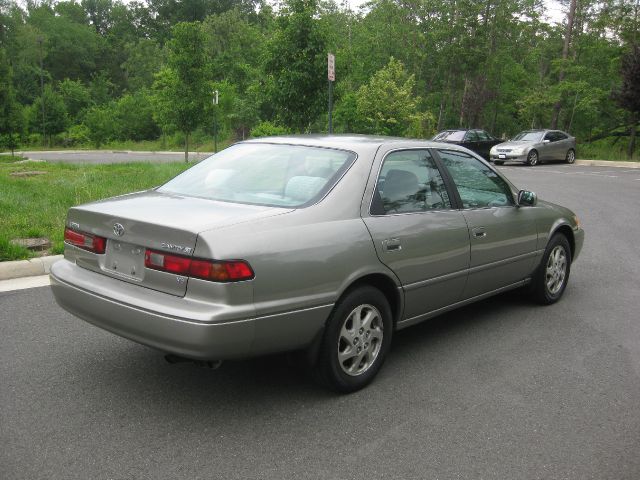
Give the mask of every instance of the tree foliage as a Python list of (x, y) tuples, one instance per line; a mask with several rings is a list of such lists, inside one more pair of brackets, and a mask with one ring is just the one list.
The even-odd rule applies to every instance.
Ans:
[(206, 65), (203, 46), (204, 38), (200, 23), (179, 23), (172, 29), (173, 37), (169, 44), (168, 64), (158, 75), (154, 87), (156, 94), (157, 118), (160, 124), (166, 127), (174, 127), (185, 134), (185, 161), (188, 161), (189, 135), (203, 122), (207, 100), (211, 98), (211, 91), (207, 88), (206, 71)]
[(361, 122), (363, 133), (372, 133), (396, 136), (406, 135), (413, 120), (417, 115), (417, 103), (421, 100), (414, 95), (415, 79), (413, 75), (408, 75), (405, 71), (402, 63), (392, 57), (386, 66), (374, 74), (369, 83), (361, 86), (356, 95), (356, 109)]
[[(563, 0), (563, 18), (546, 18), (545, 0), (496, 0), (443, 2), (439, 0), (373, 0), (355, 12), (336, 0), (285, 0), (273, 8), (264, 0), (57, 0), (35, 1), (0, 0), (0, 49), (5, 53), (0, 65), (3, 132), (11, 122), (13, 144), (22, 138), (39, 142), (45, 109), (45, 131), (53, 142), (78, 144), (91, 137), (90, 143), (151, 139), (163, 134), (191, 138), (212, 138), (215, 113), (220, 137), (233, 141), (276, 125), (292, 132), (321, 132), (327, 130), (327, 52), (335, 53), (337, 79), (334, 86), (334, 129), (338, 132), (360, 132), (427, 137), (437, 128), (482, 127), (499, 136), (509, 136), (522, 129), (558, 126), (584, 142), (610, 135), (633, 151), (638, 112), (635, 103), (638, 74), (636, 65), (640, 20), (637, 3), (626, 0)], [(214, 109), (210, 102), (213, 88), (220, 91), (220, 105)]]
[(268, 49), (268, 59), (264, 68), (269, 77), (267, 92), (268, 101), (283, 124), (297, 132), (305, 132), (324, 107), (327, 82), (326, 77), (326, 41), (318, 21), (314, 17), (317, 11), (316, 0), (288, 0), (283, 13), (278, 19), (277, 26)]

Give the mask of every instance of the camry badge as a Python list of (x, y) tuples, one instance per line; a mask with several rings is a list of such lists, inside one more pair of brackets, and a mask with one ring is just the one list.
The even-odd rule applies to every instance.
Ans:
[(120, 236), (124, 235), (125, 231), (125, 230), (122, 224), (118, 223), (115, 223), (113, 226), (113, 231), (116, 236)]

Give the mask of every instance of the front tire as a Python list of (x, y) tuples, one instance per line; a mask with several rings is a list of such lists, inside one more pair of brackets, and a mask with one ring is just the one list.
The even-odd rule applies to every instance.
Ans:
[(321, 345), (315, 370), (317, 380), (329, 388), (342, 393), (347, 393), (359, 390), (371, 382), (381, 368), (391, 343), (393, 324), (391, 309), (383, 293), (372, 286), (363, 286), (350, 291), (338, 302), (327, 323)]
[(545, 305), (549, 305), (558, 301), (562, 296), (566, 287), (570, 275), (571, 259), (571, 251), (569, 243), (566, 237), (562, 234), (555, 234), (549, 242), (546, 248), (541, 261), (532, 279), (532, 289), (533, 299), (538, 303)]
[(573, 149), (569, 149), (567, 152), (565, 160), (567, 164), (572, 164), (575, 162), (576, 158), (575, 150)]
[(534, 166), (538, 164), (539, 160), (538, 152), (535, 150), (531, 150), (527, 156), (527, 160), (526, 161), (527, 165), (532, 166)]

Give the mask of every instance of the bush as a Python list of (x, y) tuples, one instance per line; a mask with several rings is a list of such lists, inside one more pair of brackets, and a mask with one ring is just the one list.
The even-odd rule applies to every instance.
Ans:
[(118, 126), (113, 112), (109, 105), (103, 106), (94, 106), (85, 114), (84, 126), (88, 131), (88, 135), (95, 148), (100, 148), (101, 145), (113, 139), (116, 135)]
[(250, 133), (250, 137), (257, 138), (261, 137), (270, 136), (285, 135), (291, 132), (285, 127), (279, 126), (269, 121), (265, 121), (252, 128)]
[(66, 147), (82, 146), (90, 143), (90, 132), (87, 126), (81, 124), (79, 125), (74, 125), (69, 128), (65, 134), (63, 140), (63, 145)]

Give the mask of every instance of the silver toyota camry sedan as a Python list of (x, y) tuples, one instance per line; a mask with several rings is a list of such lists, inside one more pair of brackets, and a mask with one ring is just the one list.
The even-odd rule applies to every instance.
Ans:
[(571, 266), (581, 250), (584, 234), (573, 211), (538, 199), (532, 191), (519, 190), (489, 164), (463, 147), (426, 141), (360, 136), (290, 136), (241, 142), (199, 163), (160, 187), (70, 208), (65, 229), (65, 259), (52, 266), (51, 281), (56, 301), (72, 314), (113, 333), (166, 352), (172, 358), (207, 362), (286, 351), (304, 351), (315, 376), (328, 387), (345, 393), (369, 384), (382, 366), (395, 330), (405, 328), (457, 307), (520, 286), (537, 302), (548, 305), (560, 299), (567, 285)]
[(530, 166), (534, 166), (540, 163), (550, 161), (564, 161), (571, 164), (575, 162), (576, 156), (576, 139), (568, 134), (558, 130), (530, 130), (521, 132), (511, 140), (493, 146), (490, 151), (490, 160), (497, 165), (501, 165), (505, 162), (516, 162), (525, 163)]

